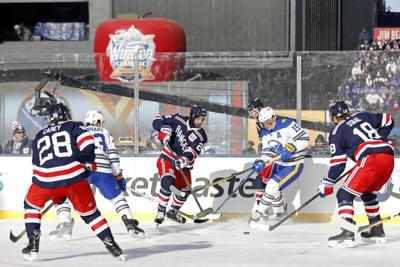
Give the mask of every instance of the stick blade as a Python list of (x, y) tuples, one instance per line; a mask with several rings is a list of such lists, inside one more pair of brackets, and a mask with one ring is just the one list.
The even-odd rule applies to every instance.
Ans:
[(210, 214), (214, 213), (214, 209), (210, 207), (211, 208), (208, 208), (194, 215), (196, 216), (193, 217), (197, 218), (201, 218), (205, 217)]
[(9, 238), (12, 242), (16, 243), (18, 241), (18, 237), (17, 237), (14, 235), (13, 234), (11, 230), (10, 231)]
[(199, 219), (197, 218), (193, 220), (194, 223), (199, 224), (204, 223), (209, 221), (210, 220), (206, 218), (202, 219)]
[(356, 225), (346, 220), (339, 216), (340, 215), (335, 214), (333, 217), (334, 221), (342, 228), (352, 232), (355, 233), (357, 233), (359, 231), (359, 227)]

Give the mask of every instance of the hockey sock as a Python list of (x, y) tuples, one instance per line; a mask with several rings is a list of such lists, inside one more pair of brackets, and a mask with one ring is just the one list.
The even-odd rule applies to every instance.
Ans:
[(166, 207), (169, 201), (170, 197), (172, 193), (170, 189), (170, 186), (174, 184), (175, 184), (175, 178), (171, 176), (163, 176), (161, 180), (161, 186), (160, 190), (158, 194), (159, 200), (158, 211), (164, 212), (166, 211)]
[(62, 203), (63, 204), (57, 205), (56, 206), (56, 210), (59, 223), (65, 223), (63, 222), (70, 223), (71, 221), (71, 206), (68, 200), (67, 200)]
[(41, 210), (31, 205), (25, 200), (24, 203), (24, 208), (25, 212), (24, 217), (25, 225), (27, 233), (27, 236), (30, 237), (34, 236), (34, 232), (36, 229), (40, 230), (41, 220)]
[(360, 197), (362, 198), (366, 214), (370, 223), (373, 223), (379, 220), (380, 218), (380, 208), (379, 203), (377, 199), (377, 195), (375, 194), (369, 193), (365, 193)]
[(338, 207), (338, 212), (339, 216), (350, 222), (354, 222), (353, 220), (354, 212), (353, 201), (355, 197), (356, 196), (352, 194), (342, 188), (340, 188), (337, 193)]
[(118, 195), (118, 196), (112, 199), (111, 200), (111, 201), (113, 204), (116, 211), (122, 219), (123, 214), (124, 215), (126, 215), (127, 219), (133, 219), (129, 206), (122, 192)]
[(353, 222), (354, 211), (353, 202), (350, 202), (345, 200), (338, 203), (338, 212), (339, 216), (350, 222)]
[(256, 191), (255, 196), (255, 200), (256, 198), (257, 206), (259, 204), (264, 193), (264, 191)]
[(109, 226), (105, 218), (100, 214), (99, 210), (97, 210), (93, 213), (85, 216), (81, 215), (81, 217), (85, 223), (89, 225), (94, 233), (102, 240), (103, 240), (107, 237), (112, 237), (112, 234)]
[(173, 199), (172, 205), (170, 205), (174, 208), (179, 210), (183, 204), (184, 204), (187, 199), (189, 194), (187, 192), (184, 197), (177, 195), (174, 194)]
[(264, 214), (269, 207), (275, 199), (279, 198), (280, 194), (279, 187), (279, 183), (274, 180), (270, 179), (267, 184), (263, 195), (257, 208), (257, 212)]
[(255, 196), (257, 203), (258, 205), (260, 201), (265, 190), (266, 184), (264, 182), (262, 177), (258, 175), (255, 179), (255, 184), (254, 184), (256, 191)]
[(280, 190), (279, 193), (278, 197), (274, 198), (274, 199), (272, 203), (272, 209), (274, 213), (274, 214), (283, 213), (284, 213), (284, 209), (283, 202), (282, 192)]

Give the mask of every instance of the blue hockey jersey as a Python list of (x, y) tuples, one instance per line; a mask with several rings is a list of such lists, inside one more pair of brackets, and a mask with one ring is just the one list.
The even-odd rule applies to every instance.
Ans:
[[(203, 147), (207, 141), (207, 137), (205, 132), (203, 128), (194, 128), (190, 127), (189, 122), (189, 116), (183, 116), (179, 114), (173, 115), (164, 115), (166, 116), (158, 115), (153, 119), (153, 127), (158, 133), (163, 125), (169, 125), (172, 129), (172, 134), (170, 139), (169, 144), (173, 152), (180, 158), (185, 158), (188, 160), (188, 164), (187, 169), (192, 169), (195, 160), (200, 154)], [(160, 156), (172, 162), (176, 157), (173, 155), (164, 147)]]
[(32, 182), (44, 188), (55, 188), (70, 185), (88, 177), (85, 175), (86, 169), (84, 163), (89, 162), (93, 162), (95, 158), (94, 152), (95, 148), (93, 136), (86, 130), (81, 122), (69, 121), (52, 124), (38, 132), (32, 143), (32, 153), (33, 173)]
[(361, 112), (349, 116), (332, 129), (329, 136), (329, 144), (331, 152), (330, 167), (328, 174), (329, 179), (333, 182), (339, 177), (346, 167), (347, 158), (350, 158), (356, 162), (363, 158), (366, 154), (384, 153), (382, 152), (394, 153), (394, 149), (393, 144), (388, 141), (388, 137), (392, 128), (394, 127), (394, 123), (390, 115), (385, 113), (375, 113)]

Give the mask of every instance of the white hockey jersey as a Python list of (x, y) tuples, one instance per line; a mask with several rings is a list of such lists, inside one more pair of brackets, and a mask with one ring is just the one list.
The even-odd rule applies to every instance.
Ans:
[(278, 149), (288, 143), (292, 144), (296, 147), (296, 151), (292, 155), (290, 159), (285, 161), (279, 160), (277, 163), (284, 166), (289, 166), (301, 163), (304, 161), (305, 155), (305, 151), (309, 144), (309, 138), (306, 132), (299, 126), (293, 121), (289, 119), (280, 119), (278, 117), (275, 126), (272, 130), (268, 130), (264, 128), (261, 133), (262, 150), (262, 154), (261, 159), (266, 162), (278, 155)]
[(104, 173), (111, 173), (115, 176), (120, 173), (120, 164), (119, 155), (112, 136), (108, 130), (104, 128), (95, 126), (87, 126), (86, 128), (93, 136), (95, 140), (95, 162), (97, 165), (97, 169), (96, 171)]

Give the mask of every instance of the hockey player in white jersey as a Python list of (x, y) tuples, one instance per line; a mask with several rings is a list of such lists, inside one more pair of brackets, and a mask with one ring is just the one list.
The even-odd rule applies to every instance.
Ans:
[[(270, 107), (262, 108), (259, 114), (258, 119), (263, 128), (261, 133), (262, 149), (262, 156), (253, 163), (253, 170), (261, 176), (266, 185), (262, 196), (256, 208), (253, 212), (249, 221), (249, 226), (253, 228), (258, 228), (257, 225), (264, 222), (265, 224), (268, 220), (274, 220), (278, 219), (284, 215), (285, 209), (283, 204), (282, 191), (301, 175), (303, 168), (303, 162), (305, 155), (305, 150), (309, 144), (309, 138), (306, 132), (292, 120), (288, 119), (279, 119), (276, 115), (275, 111)], [(280, 159), (265, 168), (264, 163), (269, 161), (280, 154)], [(272, 205), (273, 214), (266, 218), (267, 209)]]
[[(138, 221), (133, 218), (128, 204), (123, 193), (126, 189), (126, 182), (119, 167), (120, 167), (119, 155), (112, 136), (108, 130), (102, 127), (104, 123), (104, 116), (100, 111), (96, 110), (86, 112), (85, 119), (86, 129), (92, 134), (95, 140), (95, 155), (96, 171), (91, 171), (88, 178), (89, 182), (97, 187), (105, 198), (111, 201), (114, 206), (116, 211), (121, 217), (130, 235), (137, 237), (144, 238), (144, 231), (138, 227)], [(60, 223), (55, 231), (51, 232), (49, 238), (52, 240), (70, 239), (74, 222), (71, 216), (71, 210), (67, 201), (62, 204), (57, 206), (57, 212)]]

